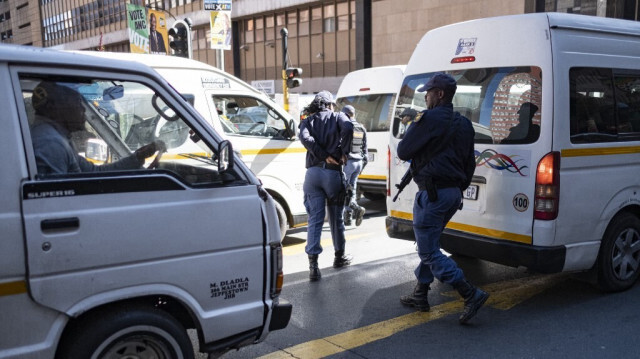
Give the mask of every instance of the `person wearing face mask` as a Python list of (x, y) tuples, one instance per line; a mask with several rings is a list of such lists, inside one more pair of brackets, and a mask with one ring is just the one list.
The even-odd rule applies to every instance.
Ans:
[(413, 209), (413, 225), (420, 261), (415, 271), (417, 284), (412, 294), (400, 297), (401, 304), (427, 312), (430, 308), (427, 297), (430, 286), (435, 278), (454, 287), (464, 300), (464, 309), (458, 320), (462, 324), (468, 322), (488, 299), (489, 294), (469, 283), (455, 261), (443, 254), (440, 249), (440, 237), (445, 226), (461, 205), (462, 193), (470, 184), (475, 168), (474, 143), (475, 132), (471, 123), (468, 119), (453, 111), (452, 101), (458, 85), (450, 74), (438, 73), (431, 77), (427, 83), (416, 90), (425, 93), (426, 110), (418, 114), (398, 145), (398, 157), (405, 161), (411, 160), (410, 170), (419, 190), (416, 194)]

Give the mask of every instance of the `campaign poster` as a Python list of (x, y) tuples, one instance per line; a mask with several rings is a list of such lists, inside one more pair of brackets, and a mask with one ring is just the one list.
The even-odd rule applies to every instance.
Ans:
[(127, 14), (129, 39), (130, 41), (130, 51), (133, 53), (149, 53), (149, 40), (148, 27), (145, 7), (138, 5), (128, 3), (126, 8)]
[(231, 11), (210, 11), (210, 23), (211, 29), (210, 33), (211, 47), (212, 49), (229, 50), (231, 49), (231, 36), (232, 32), (231, 25)]
[(149, 52), (152, 54), (160, 54), (167, 55), (169, 50), (168, 39), (168, 32), (166, 18), (164, 12), (150, 9), (148, 11), (149, 37)]

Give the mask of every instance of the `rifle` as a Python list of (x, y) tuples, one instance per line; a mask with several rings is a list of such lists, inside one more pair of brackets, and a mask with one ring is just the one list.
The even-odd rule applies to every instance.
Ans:
[(400, 183), (395, 185), (398, 190), (397, 194), (394, 197), (392, 201), (395, 202), (397, 199), (399, 195), (410, 182), (411, 182), (412, 178), (411, 169), (409, 168), (403, 176), (400, 182)]

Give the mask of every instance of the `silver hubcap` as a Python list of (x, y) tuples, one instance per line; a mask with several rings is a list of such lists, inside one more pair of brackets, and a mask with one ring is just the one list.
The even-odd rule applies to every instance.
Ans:
[(638, 270), (640, 259), (640, 234), (633, 228), (628, 228), (620, 233), (620, 234), (616, 239), (612, 254), (612, 264), (615, 275), (621, 280), (626, 280), (632, 277)]
[(153, 336), (145, 335), (138, 335), (125, 338), (115, 344), (101, 357), (107, 359), (160, 359), (164, 358), (169, 359), (173, 357), (172, 352), (166, 345)]

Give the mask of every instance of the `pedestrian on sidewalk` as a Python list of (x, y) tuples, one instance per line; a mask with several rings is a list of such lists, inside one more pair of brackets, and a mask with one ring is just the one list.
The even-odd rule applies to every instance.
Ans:
[(366, 131), (363, 125), (358, 122), (355, 117), (355, 108), (350, 105), (345, 105), (342, 110), (349, 118), (353, 125), (353, 136), (352, 141), (349, 147), (350, 151), (347, 155), (347, 162), (344, 168), (344, 171), (348, 186), (347, 191), (347, 197), (344, 215), (344, 220), (345, 226), (351, 226), (353, 217), (356, 227), (361, 225), (365, 212), (365, 208), (358, 205), (356, 198), (357, 188), (357, 181), (358, 177), (366, 165), (368, 160), (367, 140)]

